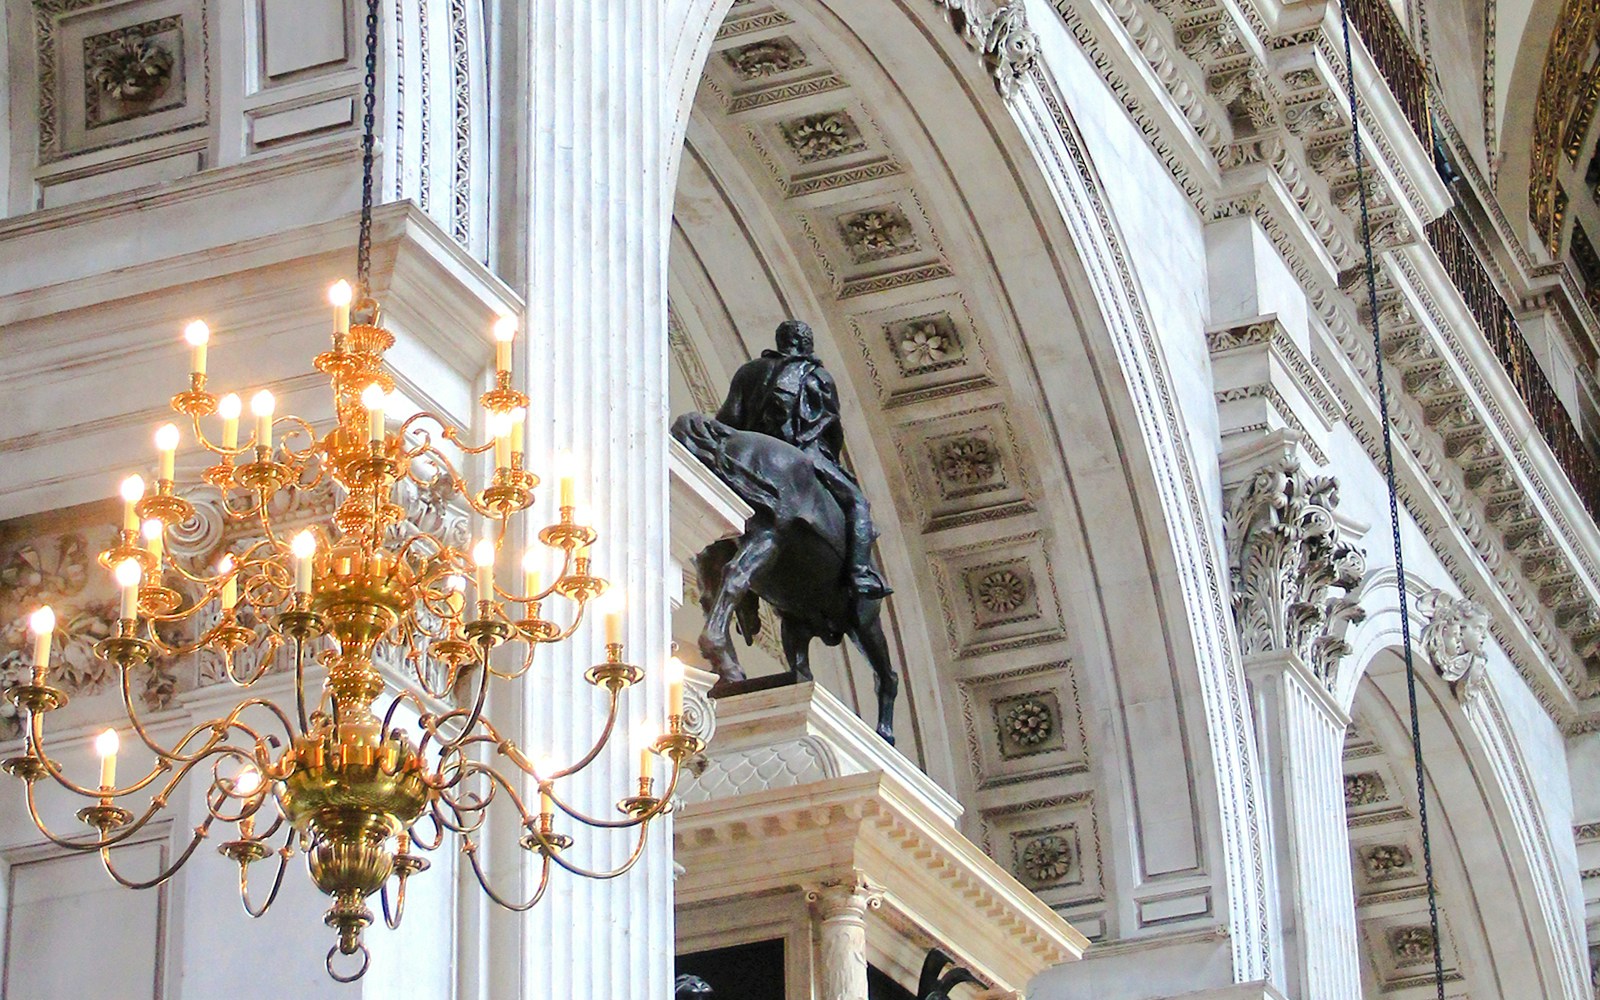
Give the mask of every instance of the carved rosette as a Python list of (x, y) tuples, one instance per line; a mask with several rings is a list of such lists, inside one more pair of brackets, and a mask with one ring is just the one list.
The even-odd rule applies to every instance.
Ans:
[(1345, 541), (1333, 512), (1338, 504), (1338, 484), (1333, 477), (1309, 474), (1295, 458), (1282, 458), (1262, 469), (1235, 495), (1226, 526), (1233, 587), (1233, 608), (1243, 655), (1286, 652), (1294, 654), (1324, 682), (1330, 683), (1340, 659), (1350, 651), (1342, 636), (1349, 625), (1363, 621), (1365, 614), (1354, 595), (1366, 571), (1364, 552)]
[(1436, 589), (1419, 601), (1419, 612), (1430, 617), (1419, 636), (1424, 654), (1441, 677), (1452, 685), (1452, 690), (1462, 698), (1482, 680), (1486, 663), (1485, 648), (1489, 640), (1489, 615), (1485, 606), (1466, 598), (1454, 598)]
[(870, 884), (863, 873), (854, 870), (847, 878), (827, 881), (807, 891), (806, 900), (812, 904), (819, 922), (818, 935), (820, 984), (819, 1000), (868, 1000), (865, 916), (867, 910), (881, 905), (883, 893)]

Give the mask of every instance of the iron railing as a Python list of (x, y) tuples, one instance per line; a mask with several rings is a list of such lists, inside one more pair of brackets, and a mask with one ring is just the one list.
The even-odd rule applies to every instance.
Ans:
[(1411, 44), (1403, 26), (1388, 0), (1344, 0), (1351, 23), (1425, 149), (1433, 150), (1433, 133), (1425, 68)]
[(1556, 393), (1524, 337), (1512, 308), (1500, 293), (1474, 247), (1453, 214), (1447, 214), (1426, 225), (1426, 237), (1468, 307), (1540, 431), (1593, 519), (1600, 523), (1600, 463), (1584, 441), (1572, 417)]

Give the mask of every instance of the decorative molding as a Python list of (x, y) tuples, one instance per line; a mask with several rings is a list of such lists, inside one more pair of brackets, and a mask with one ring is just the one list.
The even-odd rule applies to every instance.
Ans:
[(1342, 635), (1347, 627), (1365, 618), (1354, 594), (1365, 573), (1365, 554), (1345, 541), (1334, 511), (1338, 504), (1338, 483), (1333, 477), (1308, 474), (1294, 457), (1279, 457), (1255, 474), (1235, 495), (1224, 527), (1234, 576), (1234, 608), (1243, 654), (1293, 653), (1326, 684), (1331, 684), (1340, 659), (1350, 650)]

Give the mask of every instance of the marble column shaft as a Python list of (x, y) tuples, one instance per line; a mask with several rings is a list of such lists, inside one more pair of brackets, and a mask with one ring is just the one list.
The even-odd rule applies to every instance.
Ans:
[[(629, 746), (642, 726), (666, 724), (662, 666), (669, 640), (666, 577), (668, 564), (666, 359), (661, 143), (662, 5), (656, 0), (587, 0), (527, 5), (529, 94), (525, 107), (527, 219), (526, 260), (527, 337), (517, 350), (531, 390), (530, 455), (546, 470), (552, 452), (569, 447), (577, 460), (577, 503), (601, 534), (593, 552), (595, 571), (625, 593), (625, 657), (648, 672), (644, 682), (626, 691), (611, 750), (586, 771), (561, 783), (562, 794), (591, 815), (616, 815), (613, 803), (636, 788), (637, 749)], [(670, 816), (656, 820), (637, 868), (619, 879), (599, 883), (556, 870), (550, 895), (523, 924), (520, 996), (667, 1000), (672, 986), (673, 928)], [(524, 746), (569, 762), (586, 749), (604, 721), (605, 696), (582, 679), (583, 670), (603, 657), (600, 614), (594, 613), (571, 642), (542, 650), (529, 686)], [(633, 843), (631, 832), (589, 830), (558, 819), (558, 826), (578, 837), (569, 857), (587, 868), (609, 868), (625, 860)], [(543, 521), (556, 516), (545, 479)], [(524, 879), (538, 876), (534, 855), (525, 856)]]
[(807, 894), (817, 917), (819, 1000), (867, 1000), (868, 993), (865, 916), (868, 909), (879, 905), (882, 897), (857, 875), (840, 881), (825, 883)]

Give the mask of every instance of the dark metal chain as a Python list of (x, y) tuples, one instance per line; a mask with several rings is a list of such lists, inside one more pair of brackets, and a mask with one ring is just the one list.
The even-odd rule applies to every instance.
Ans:
[(1433, 962), (1437, 1000), (1445, 1000), (1445, 985), (1437, 897), (1429, 824), (1424, 763), (1421, 742), (1416, 673), (1412, 649), (1409, 608), (1400, 524), (1399, 505), (1376, 280), (1377, 270), (1363, 160), (1349, 14), (1345, 2), (1340, 5), (1347, 76), (1348, 103), (1351, 116), (1351, 136), (1365, 258), (1365, 272), (1374, 351), (1376, 389), (1379, 405), (1401, 629), (1402, 650), (1407, 684), (1409, 714), (1430, 925), (1433, 941)]
[(368, 0), (366, 17), (363, 137), (362, 142), (362, 199), (358, 245), (357, 276), (357, 300), (370, 297), (370, 268), (372, 217), (374, 196), (374, 164), (376, 88), (378, 49), (379, 0)]

